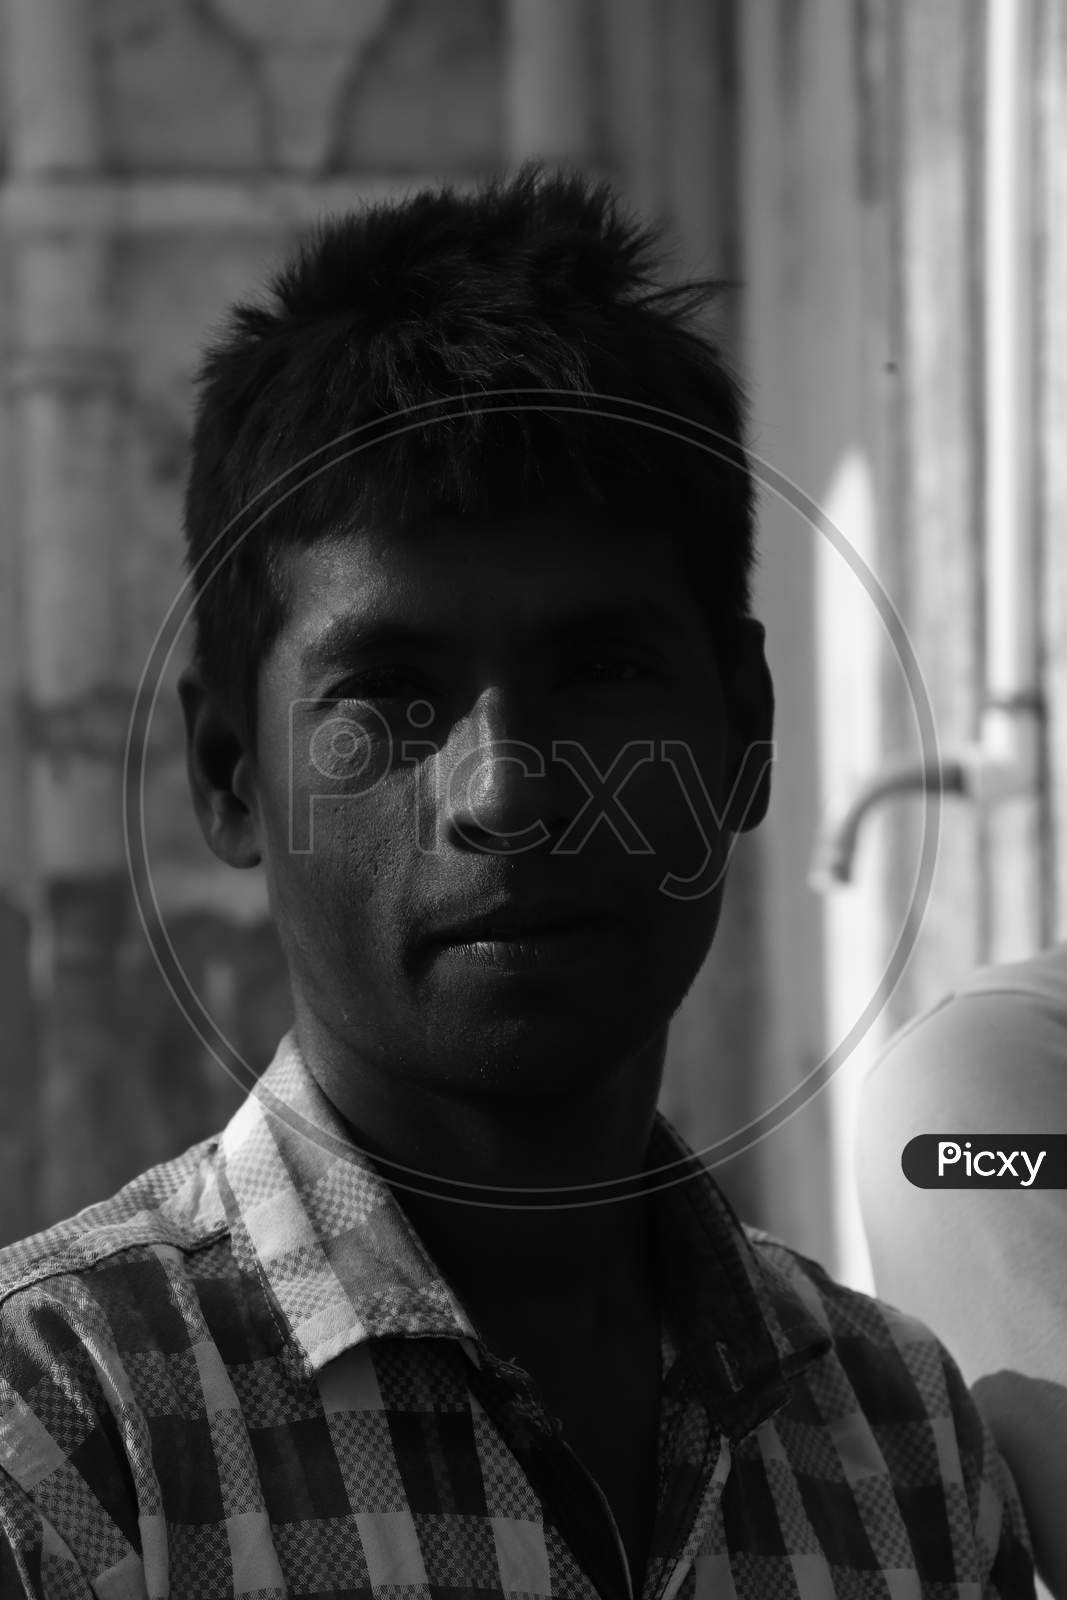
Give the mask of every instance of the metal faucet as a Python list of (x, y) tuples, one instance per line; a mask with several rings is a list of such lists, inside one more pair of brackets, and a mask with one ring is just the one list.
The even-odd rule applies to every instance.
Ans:
[(808, 876), (809, 887), (824, 894), (840, 884), (851, 883), (859, 831), (868, 814), (882, 802), (902, 794), (934, 792), (959, 795), (983, 805), (1039, 792), (1039, 755), (1043, 707), (1040, 695), (1025, 692), (988, 699), (983, 712), (983, 740), (954, 748), (938, 761), (911, 757), (888, 761), (884, 768), (862, 784), (845, 812), (823, 829), (817, 841)]
[(863, 784), (847, 809), (831, 826), (823, 830), (816, 844), (808, 877), (810, 888), (821, 893), (829, 892), (835, 885), (852, 882), (854, 859), (860, 828), (867, 815), (883, 801), (898, 795), (917, 791), (962, 794), (966, 792), (965, 764), (957, 760), (923, 762), (910, 759), (896, 764), (891, 764)]

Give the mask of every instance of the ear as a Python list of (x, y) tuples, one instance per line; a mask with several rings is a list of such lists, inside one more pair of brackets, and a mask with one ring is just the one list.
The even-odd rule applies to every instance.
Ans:
[(769, 805), (771, 778), (775, 749), (773, 741), (774, 713), (773, 683), (764, 652), (765, 630), (754, 618), (742, 620), (733, 669), (724, 685), (730, 735), (726, 782), (727, 790), (725, 825), (733, 833), (751, 831), (763, 821)]
[(189, 666), (180, 675), (178, 690), (185, 720), (187, 768), (195, 810), (207, 844), (219, 859), (237, 868), (252, 868), (262, 860), (255, 802), (254, 763), (231, 714), (222, 705), (218, 697), (207, 688), (197, 667)]

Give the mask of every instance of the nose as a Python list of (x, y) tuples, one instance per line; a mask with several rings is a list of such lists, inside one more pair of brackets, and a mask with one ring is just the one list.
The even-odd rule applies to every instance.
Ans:
[(515, 704), (498, 688), (484, 690), (471, 714), (458, 724), (437, 757), (438, 836), (457, 848), (496, 854), (516, 855), (545, 846), (561, 826), (561, 795), (543, 744)]

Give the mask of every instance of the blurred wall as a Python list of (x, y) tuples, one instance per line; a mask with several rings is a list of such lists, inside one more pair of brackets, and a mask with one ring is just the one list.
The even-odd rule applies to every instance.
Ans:
[[(830, 1257), (860, 1287), (868, 1282), (851, 1173), (855, 1102), (862, 1074), (890, 1033), (984, 962), (1018, 959), (1067, 933), (1064, 861), (1067, 572), (1064, 567), (1065, 409), (1067, 6), (1057, 0), (765, 0), (742, 11), (742, 232), (745, 281), (743, 362), (755, 383), (754, 445), (793, 485), (764, 499), (762, 606), (774, 652), (793, 637), (792, 672), (781, 673), (778, 815), (767, 832), (767, 905), (775, 971), (787, 974), (774, 1011), (787, 1064), (792, 1043), (817, 1040), (826, 1070), (834, 1228)], [(782, 832), (784, 808), (813, 839), (891, 774), (901, 779), (864, 812), (854, 839), (835, 831), (847, 878), (820, 900), (798, 881), (797, 841)], [(814, 1149), (804, 1113), (767, 1144), (800, 1171)], [(963, 781), (939, 795), (930, 757)], [(799, 514), (800, 490), (824, 520)], [(817, 976), (807, 947), (822, 954)]]

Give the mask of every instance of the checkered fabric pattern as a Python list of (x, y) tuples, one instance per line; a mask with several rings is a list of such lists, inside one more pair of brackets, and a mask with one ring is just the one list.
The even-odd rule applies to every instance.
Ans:
[[(290, 1039), (225, 1132), (60, 1226), (0, 1253), (0, 1595), (68, 1600), (245, 1596), (245, 1600), (338, 1596), (354, 1600), (623, 1600), (631, 1591), (625, 1556), (605, 1504), (523, 1372), (486, 1348), (414, 1234), (392, 1192), (349, 1142)], [(761, 1233), (745, 1233), (701, 1164), (659, 1119), (648, 1165), (674, 1168), (654, 1199), (664, 1323), (657, 1510), (643, 1600), (915, 1600), (1020, 1600), (1034, 1594), (1031, 1562), (1015, 1494), (953, 1362), (920, 1323), (836, 1285), (817, 1267)]]

